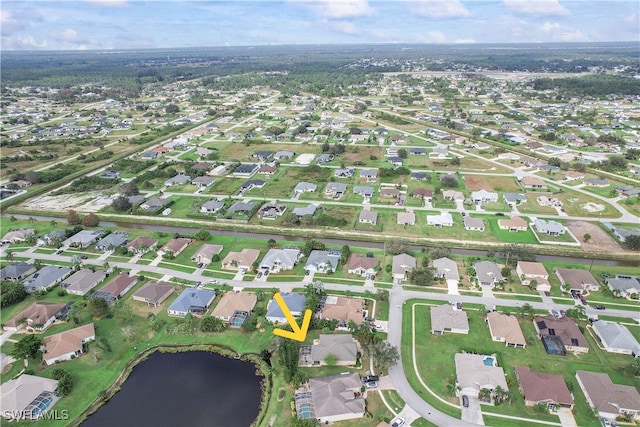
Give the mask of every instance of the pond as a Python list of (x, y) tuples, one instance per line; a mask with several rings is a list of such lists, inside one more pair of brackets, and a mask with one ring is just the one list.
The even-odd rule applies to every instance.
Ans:
[(261, 398), (261, 377), (256, 376), (256, 366), (251, 363), (224, 357), (214, 353), (199, 351), (176, 353), (154, 353), (134, 368), (118, 393), (81, 424), (85, 427), (112, 426), (179, 426), (183, 425), (196, 426), (249, 426), (258, 415)]

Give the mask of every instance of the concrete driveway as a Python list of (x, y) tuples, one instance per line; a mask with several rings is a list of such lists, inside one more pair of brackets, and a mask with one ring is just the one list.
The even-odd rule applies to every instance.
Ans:
[(478, 398), (468, 395), (469, 399), (469, 407), (465, 408), (462, 404), (462, 393), (460, 399), (460, 404), (462, 412), (461, 419), (468, 422), (479, 425), (484, 425), (480, 402)]

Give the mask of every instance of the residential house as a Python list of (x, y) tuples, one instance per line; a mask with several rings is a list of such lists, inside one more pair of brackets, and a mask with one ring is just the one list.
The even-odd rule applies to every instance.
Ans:
[(316, 158), (316, 163), (319, 164), (327, 163), (333, 160), (334, 159), (334, 155), (333, 154), (329, 154), (323, 153), (324, 154), (319, 154)]
[(244, 249), (240, 252), (229, 252), (222, 261), (222, 269), (243, 271), (246, 272), (252, 270), (254, 264), (257, 260), (260, 254), (260, 251), (255, 249)]
[(32, 236), (35, 236), (35, 229), (18, 229), (20, 230), (15, 230), (7, 232), (2, 238), (1, 243), (4, 244), (17, 243), (24, 242)]
[(40, 332), (44, 331), (52, 324), (59, 320), (64, 320), (68, 309), (67, 305), (60, 303), (56, 303), (42, 302), (38, 301), (33, 303), (3, 324), (3, 330), (15, 332), (20, 330), (26, 327), (27, 332), (32, 332), (36, 331)]
[(442, 190), (444, 200), (448, 200), (459, 201), (464, 201), (465, 198), (463, 193), (459, 191), (453, 190)]
[(326, 360), (330, 355), (336, 359), (334, 364), (332, 360), (332, 365), (343, 366), (354, 366), (357, 360), (358, 348), (358, 344), (351, 334), (320, 334), (318, 339), (314, 340), (312, 346), (302, 346), (300, 351), (299, 366), (327, 366)]
[(580, 294), (587, 294), (593, 291), (599, 290), (599, 283), (597, 280), (589, 271), (578, 269), (558, 268), (556, 271), (556, 275), (560, 281), (561, 284), (568, 284), (570, 290), (572, 290)]
[(259, 165), (257, 164), (242, 164), (238, 166), (233, 170), (232, 174), (238, 176), (250, 176), (254, 174), (259, 169)]
[(469, 334), (469, 327), (468, 318), (466, 312), (453, 306), (452, 304), (447, 303), (442, 305), (430, 307), (431, 329), (431, 333), (437, 335), (441, 335), (447, 332), (462, 334)]
[(516, 268), (516, 272), (521, 281), (521, 285), (527, 286), (531, 284), (531, 282), (535, 280), (537, 284), (535, 289), (539, 292), (550, 292), (551, 286), (548, 279), (549, 277), (548, 273), (542, 263), (536, 262), (518, 261)]
[(354, 186), (353, 190), (354, 194), (364, 197), (365, 201), (369, 202), (368, 201), (374, 194), (374, 187), (368, 186)]
[(102, 236), (107, 232), (99, 229), (97, 230), (82, 230), (67, 239), (62, 242), (63, 246), (69, 247), (86, 248), (95, 242)]
[(397, 215), (397, 224), (402, 225), (406, 225), (404, 226), (411, 225), (411, 226), (415, 225), (416, 217), (414, 212), (412, 211), (408, 211), (406, 212), (398, 212)]
[(449, 226), (453, 226), (453, 218), (449, 212), (443, 212), (437, 215), (427, 215), (427, 224), (438, 227)]
[(449, 286), (453, 285), (456, 286), (458, 285), (460, 278), (458, 267), (456, 262), (447, 257), (443, 257), (432, 261), (432, 266), (435, 270), (433, 277), (444, 278)]
[(273, 166), (268, 165), (264, 165), (259, 168), (257, 173), (262, 174), (269, 175), (273, 175), (277, 170), (277, 168)]
[(349, 259), (347, 270), (349, 274), (356, 274), (371, 280), (375, 279), (376, 272), (376, 268), (379, 264), (379, 260), (375, 258), (371, 257), (363, 257), (357, 254), (352, 254)]
[(640, 357), (640, 345), (635, 337), (631, 333), (627, 327), (618, 323), (602, 320), (598, 320), (592, 323), (592, 329), (607, 352), (623, 354), (627, 354), (636, 357)]
[(391, 157), (387, 157), (387, 161), (396, 167), (401, 167), (403, 164), (403, 160), (401, 157), (395, 156), (389, 156)]
[(247, 215), (251, 213), (258, 205), (252, 202), (245, 202), (237, 201), (232, 205), (225, 211), (229, 214), (242, 215)]
[[(291, 293), (281, 292), (280, 294), (291, 314), (296, 318), (300, 317), (305, 309), (306, 297), (304, 294), (296, 293)], [(274, 299), (271, 299), (267, 306), (267, 310), (266, 319), (270, 322), (277, 324), (278, 323), (289, 323), (280, 307)]]
[(56, 246), (64, 241), (66, 237), (66, 234), (64, 230), (53, 230), (46, 234), (37, 240), (39, 244), (46, 244), (52, 246)]
[(515, 373), (526, 406), (532, 407), (539, 404), (547, 406), (554, 405), (558, 405), (562, 407), (572, 409), (575, 403), (572, 394), (568, 388), (563, 377), (559, 375), (531, 371), (529, 367), (523, 366), (516, 366)]
[[(195, 171), (208, 171), (213, 165), (213, 163), (207, 162), (198, 162), (193, 165), (191, 169)], [(202, 157), (206, 156), (212, 152), (212, 151), (205, 148), (199, 147), (197, 150), (197, 154)]]
[(260, 264), (260, 269), (269, 272), (277, 273), (283, 270), (292, 270), (302, 254), (298, 248), (283, 249), (271, 248), (263, 258)]
[(68, 294), (83, 296), (105, 279), (107, 275), (105, 270), (96, 270), (95, 272), (90, 269), (85, 269), (79, 270), (65, 279), (61, 283), (61, 288), (65, 289)]
[(320, 319), (338, 320), (338, 329), (344, 329), (348, 328), (349, 322), (353, 321), (356, 325), (360, 325), (363, 321), (363, 319), (365, 304), (364, 300), (360, 298), (355, 298), (335, 296), (326, 296), (326, 299), (319, 315)]
[(361, 169), (359, 174), (360, 178), (368, 180), (366, 181), (368, 182), (375, 181), (378, 175), (378, 170), (376, 169)]
[(190, 259), (197, 264), (202, 263), (207, 265), (211, 263), (214, 257), (219, 255), (223, 249), (223, 245), (207, 244), (203, 244)]
[(305, 207), (300, 207), (294, 208), (293, 212), (296, 216), (300, 217), (305, 216), (307, 215), (312, 216), (315, 214), (316, 210), (320, 208), (321, 207), (317, 204), (311, 204)]
[(336, 271), (341, 257), (341, 252), (333, 250), (329, 251), (312, 250), (308, 258), (305, 266), (305, 270), (321, 273), (332, 273)]
[(252, 179), (244, 182), (239, 189), (238, 194), (242, 195), (245, 192), (251, 190), (255, 188), (262, 188), (266, 185), (266, 181), (257, 179)]
[(24, 262), (20, 261), (18, 262), (14, 262), (0, 269), (0, 280), (3, 280), (16, 282), (21, 281), (26, 277), (37, 271), (36, 268), (31, 264)]
[(154, 212), (162, 208), (169, 203), (169, 199), (165, 198), (150, 198), (140, 205), (140, 209), (149, 212)]
[(258, 210), (257, 214), (258, 218), (265, 220), (274, 220), (283, 215), (288, 208), (284, 205), (280, 204), (276, 204), (274, 201), (269, 203), (265, 204)]
[[(478, 398), (481, 389), (495, 390), (499, 385), (503, 390), (508, 391), (508, 386), (506, 382), (506, 377), (503, 368), (495, 366), (495, 356), (488, 356), (468, 353), (457, 353), (454, 357), (456, 369), (457, 382), (460, 394)], [(494, 357), (494, 364), (485, 363), (489, 357)]]
[(550, 236), (557, 236), (565, 234), (566, 230), (564, 226), (560, 223), (556, 221), (550, 220), (549, 221), (538, 219), (534, 219), (533, 225), (537, 232), (549, 235)]
[(403, 253), (404, 254), (395, 255), (392, 260), (392, 271), (393, 279), (396, 284), (401, 284), (408, 279), (409, 274), (416, 266), (416, 260), (413, 256)]
[(332, 182), (330, 182), (326, 185), (324, 193), (329, 196), (330, 196), (335, 199), (339, 198), (340, 197), (346, 192), (347, 186), (346, 184), (342, 183)]
[(275, 153), (273, 157), (274, 159), (275, 160), (290, 159), (294, 157), (295, 153), (291, 151), (282, 150), (284, 151), (279, 151)]
[(146, 284), (132, 295), (133, 300), (143, 302), (148, 304), (148, 306), (157, 307), (161, 305), (174, 291), (174, 287), (169, 283), (162, 281), (154, 281)]
[(570, 181), (584, 179), (585, 175), (585, 174), (581, 172), (572, 171), (569, 171), (565, 172), (564, 177), (563, 179), (566, 181)]
[(345, 169), (335, 169), (333, 175), (338, 178), (350, 178), (353, 174), (355, 169), (351, 168), (347, 168)]
[(183, 291), (169, 307), (167, 310), (169, 316), (180, 317), (186, 317), (186, 315), (190, 313), (194, 315), (201, 315), (205, 313), (215, 298), (216, 294), (213, 290), (188, 288)]
[(24, 373), (18, 377), (10, 380), (0, 385), (0, 399), (2, 402), (2, 409), (0, 416), (8, 420), (16, 420), (27, 419), (34, 420), (40, 416), (45, 416), (46, 411), (50, 410), (53, 405), (58, 401), (59, 395), (57, 391), (58, 385), (57, 380), (32, 375)]
[(465, 230), (474, 231), (479, 231), (483, 232), (485, 229), (484, 221), (480, 218), (473, 218), (469, 216), (465, 216), (463, 219), (463, 224), (465, 228)]
[(213, 177), (206, 175), (202, 176), (201, 176), (194, 178), (191, 183), (195, 185), (199, 188), (205, 188), (211, 185), (216, 181)]
[(503, 199), (507, 204), (512, 205), (517, 205), (523, 203), (527, 201), (527, 199), (525, 195), (520, 193), (503, 193)]
[[(410, 176), (411, 179), (421, 181), (429, 179), (431, 176), (432, 175), (426, 172), (412, 172)], [(415, 189), (414, 192), (415, 194)]]
[(309, 384), (296, 391), (295, 396), (296, 412), (298, 416), (307, 419), (318, 419), (322, 425), (339, 421), (362, 418), (365, 412), (365, 400), (361, 393), (362, 381), (357, 373), (352, 372), (347, 374), (341, 374), (310, 379)]
[(477, 204), (494, 202), (498, 202), (498, 194), (494, 192), (490, 192), (485, 190), (481, 190), (477, 191), (473, 191), (471, 194), (471, 198), (473, 202)]
[(61, 282), (61, 281), (73, 271), (70, 267), (57, 266), (53, 265), (47, 265), (29, 276), (21, 282), (26, 288), (27, 293), (31, 293), (37, 291), (47, 290)]
[(133, 252), (135, 254), (140, 254), (145, 253), (149, 250), (154, 248), (158, 244), (157, 240), (149, 237), (139, 236), (125, 246), (129, 252)]
[(126, 244), (128, 239), (128, 233), (124, 232), (117, 231), (109, 234), (96, 243), (95, 248), (98, 250), (105, 251), (113, 250), (117, 248)]
[(295, 186), (294, 191), (295, 193), (314, 192), (315, 192), (317, 188), (316, 184), (311, 183), (307, 182), (300, 182)]
[(225, 205), (224, 202), (220, 201), (214, 199), (206, 202), (201, 206), (200, 212), (203, 213), (209, 214), (218, 212), (223, 209)]
[(253, 152), (252, 157), (257, 158), (261, 161), (263, 161), (263, 162), (268, 160), (274, 156), (274, 152), (270, 151), (258, 151), (254, 153)]
[(502, 219), (498, 220), (498, 225), (501, 230), (508, 230), (511, 232), (527, 231), (528, 227), (528, 223), (521, 218), (517, 216), (513, 216), (508, 219)]
[(567, 351), (575, 354), (582, 353), (587, 353), (589, 350), (589, 345), (574, 320), (566, 316), (560, 318), (550, 315), (544, 316), (536, 316), (533, 321), (538, 337), (540, 337), (548, 354), (560, 354), (564, 355)]
[(606, 180), (597, 178), (589, 178), (591, 179), (586, 179), (583, 181), (586, 186), (604, 187), (608, 187), (610, 184), (610, 182)]
[(409, 151), (409, 154), (414, 155), (426, 155), (427, 153), (427, 149), (423, 147), (411, 147)]
[(63, 361), (70, 360), (84, 353), (84, 344), (91, 341), (95, 340), (95, 332), (94, 323), (85, 325), (43, 338), (43, 345), (45, 349), (43, 355), (43, 359), (47, 365), (51, 365), (59, 361)]
[(433, 191), (429, 189), (414, 189), (412, 193), (414, 197), (421, 198), (431, 203), (433, 195)]
[(241, 325), (241, 322), (232, 320), (244, 318), (248, 317), (252, 312), (257, 302), (256, 294), (245, 292), (226, 292), (222, 297), (212, 312), (212, 316), (217, 317), (225, 321), (230, 322), (232, 327), (237, 327)]
[(189, 175), (179, 174), (165, 181), (164, 184), (166, 187), (170, 187), (174, 185), (184, 185), (190, 182), (191, 181), (191, 177)]
[(559, 199), (554, 197), (540, 196), (539, 195), (536, 199), (537, 203), (541, 206), (546, 206), (556, 208), (560, 208), (563, 206), (563, 202)]
[(614, 419), (619, 416), (630, 415), (632, 420), (636, 422), (640, 420), (640, 394), (634, 386), (614, 384), (608, 374), (603, 373), (578, 370), (576, 373), (576, 379), (587, 400), (589, 407), (596, 407), (600, 416), (609, 419)]
[(363, 209), (360, 213), (359, 216), (359, 223), (365, 223), (373, 225), (377, 224), (378, 211), (372, 211), (367, 209)]
[(518, 319), (514, 316), (500, 313), (496, 311), (492, 311), (487, 314), (487, 322), (491, 335), (493, 341), (504, 342), (506, 347), (521, 348), (526, 348), (526, 341), (519, 325)]
[(520, 181), (522, 185), (525, 189), (546, 189), (548, 188), (545, 182), (540, 178), (535, 177), (525, 176)]
[(120, 273), (102, 288), (92, 294), (90, 298), (100, 298), (104, 299), (109, 303), (115, 302), (118, 298), (119, 299), (135, 286), (137, 282), (137, 276), (131, 276), (127, 273)]
[(474, 264), (474, 269), (476, 274), (476, 278), (478, 282), (481, 286), (488, 286), (492, 287), (497, 284), (504, 280), (501, 274), (501, 271), (499, 267), (495, 262), (487, 261), (479, 261)]
[(630, 299), (633, 295), (637, 298), (640, 293), (640, 279), (635, 276), (631, 276), (617, 275), (613, 278), (607, 278), (605, 282), (610, 289), (615, 293), (617, 293), (621, 296)]
[(400, 191), (396, 188), (385, 187), (381, 187), (379, 191), (380, 193), (380, 197), (389, 198), (398, 198), (400, 194)]
[(180, 237), (174, 238), (169, 241), (162, 247), (156, 252), (160, 256), (170, 255), (177, 256), (193, 242), (193, 239), (189, 238)]

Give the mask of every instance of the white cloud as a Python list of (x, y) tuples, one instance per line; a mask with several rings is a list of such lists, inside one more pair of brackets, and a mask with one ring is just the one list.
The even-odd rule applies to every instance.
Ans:
[(466, 39), (456, 39), (455, 42), (457, 44), (475, 44), (477, 40), (470, 38)]
[(6, 36), (25, 29), (33, 22), (37, 22), (42, 21), (42, 16), (39, 11), (33, 8), (19, 8), (11, 10), (7, 5), (3, 4), (0, 10), (0, 27), (2, 34)]
[(49, 48), (48, 44), (46, 40), (39, 42), (32, 36), (18, 36), (16, 37), (2, 37), (1, 48), (4, 50), (29, 50), (42, 49)]
[(545, 22), (542, 26), (541, 29), (545, 32), (549, 32), (557, 30), (560, 28), (560, 24), (556, 23)]
[(347, 34), (355, 34), (359, 31), (354, 23), (346, 21), (334, 21), (324, 20), (320, 22), (325, 26), (336, 31)]
[(583, 33), (579, 30), (573, 29), (574, 30), (565, 31), (560, 33), (555, 37), (555, 41), (568, 42), (582, 42), (589, 41), (589, 38)]
[(80, 48), (87, 45), (96, 46), (100, 46), (101, 44), (99, 40), (95, 38), (91, 37), (89, 38), (80, 36), (77, 31), (71, 28), (69, 28), (62, 30), (53, 30), (49, 32), (49, 37), (57, 42), (67, 43), (75, 45), (73, 48)]
[(371, 15), (374, 13), (374, 9), (369, 5), (368, 0), (325, 0), (315, 1), (291, 0), (289, 3), (297, 5), (301, 5), (309, 8), (315, 12), (316, 14), (325, 18), (333, 18), (338, 19), (362, 17)]
[(120, 7), (124, 7), (128, 5), (128, 0), (86, 0), (88, 4), (98, 7), (105, 7), (109, 8)]
[(420, 36), (420, 42), (425, 43), (446, 43), (446, 37), (443, 32), (437, 31), (430, 31), (426, 33), (425, 33)]
[(470, 16), (470, 12), (465, 7), (460, 0), (423, 0), (419, 1), (406, 1), (407, 5), (410, 11), (424, 17), (437, 19), (450, 18), (458, 18)]
[(543, 16), (562, 15), (566, 15), (570, 14), (569, 10), (560, 4), (558, 0), (503, 0), (505, 5), (510, 9), (520, 13)]

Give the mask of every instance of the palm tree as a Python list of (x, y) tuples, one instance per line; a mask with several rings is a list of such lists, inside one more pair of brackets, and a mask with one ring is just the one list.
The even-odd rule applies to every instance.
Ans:
[(447, 390), (450, 395), (455, 396), (456, 396), (459, 391), (460, 391), (460, 387), (454, 382), (452, 382), (447, 385)]
[(479, 392), (479, 399), (486, 402), (490, 402), (492, 393), (491, 390), (486, 388), (482, 388)]

